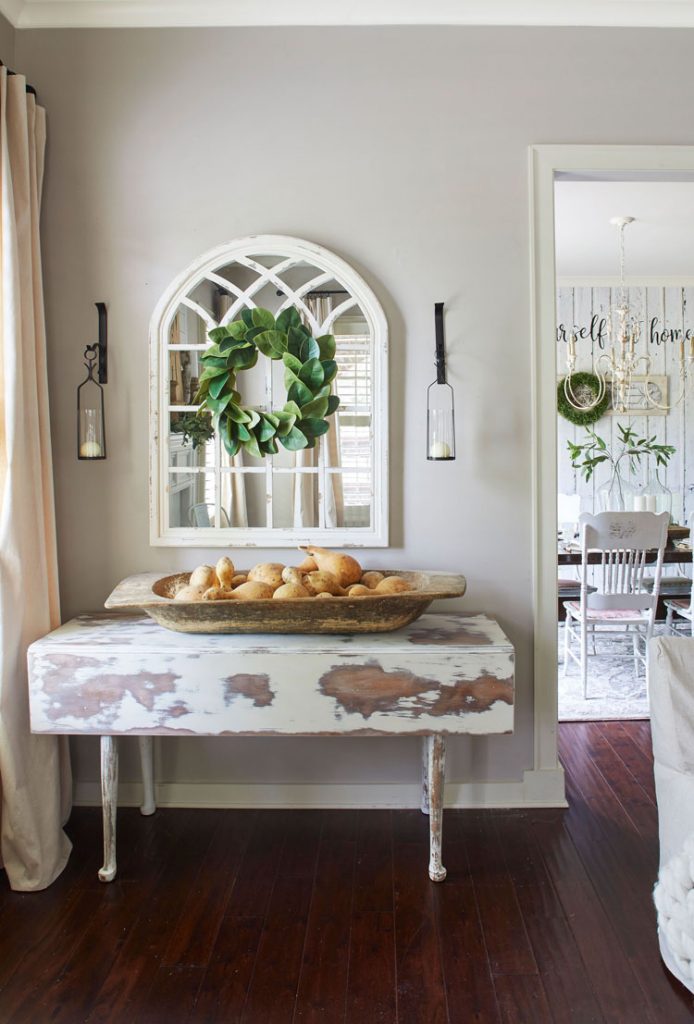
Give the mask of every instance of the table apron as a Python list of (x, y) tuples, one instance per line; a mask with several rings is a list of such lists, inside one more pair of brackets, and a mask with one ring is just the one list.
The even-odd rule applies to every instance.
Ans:
[(43, 645), (29, 652), (31, 724), (32, 732), (98, 735), (366, 735), (455, 733), (484, 734), (513, 732), (514, 658), (509, 648), (434, 653), (413, 659), (400, 652), (381, 652), (377, 660), (357, 654), (304, 654), (297, 656), (281, 652), (244, 653), (241, 659), (219, 652), (148, 655), (137, 651), (116, 653), (94, 648), (87, 654)]

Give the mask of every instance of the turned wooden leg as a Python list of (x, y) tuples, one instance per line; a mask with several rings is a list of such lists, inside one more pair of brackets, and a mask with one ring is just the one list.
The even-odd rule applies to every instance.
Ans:
[(116, 822), (118, 779), (118, 750), (116, 737), (110, 736), (102, 736), (100, 741), (101, 747), (101, 788), (103, 823), (104, 863), (98, 874), (99, 879), (104, 882), (109, 882), (113, 880), (116, 874)]
[(142, 815), (152, 815), (156, 810), (156, 806), (154, 790), (153, 765), (153, 738), (150, 736), (138, 736), (140, 754), (143, 789), (143, 802), (140, 809)]
[(445, 767), (445, 741), (443, 736), (439, 735), (427, 737), (428, 761), (429, 795), (430, 852), (429, 875), (432, 881), (441, 882), (446, 878), (446, 870), (441, 861), (442, 842), (443, 806)]
[(429, 790), (429, 750), (428, 743), (429, 737), (422, 737), (422, 777), (421, 800), (421, 809), (422, 813), (427, 815), (430, 813)]

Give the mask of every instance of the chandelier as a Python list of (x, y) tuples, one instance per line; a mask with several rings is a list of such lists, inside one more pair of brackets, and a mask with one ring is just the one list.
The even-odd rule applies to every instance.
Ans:
[(679, 340), (678, 374), (680, 387), (677, 397), (668, 404), (660, 402), (660, 389), (651, 378), (652, 358), (647, 354), (639, 354), (637, 348), (641, 333), (641, 323), (630, 307), (625, 279), (625, 254), (624, 229), (635, 221), (634, 216), (613, 217), (609, 222), (618, 228), (620, 279), (618, 302), (607, 314), (609, 349), (594, 359), (592, 372), (597, 381), (594, 389), (576, 383), (576, 332), (572, 333), (568, 342), (564, 391), (567, 401), (577, 410), (587, 411), (596, 407), (603, 401), (609, 387), (614, 411), (624, 414), (630, 411), (636, 378), (640, 376), (638, 394), (640, 402), (639, 408), (648, 407), (667, 411), (683, 400), (694, 373), (694, 337), (689, 339), (689, 346), (686, 354), (684, 335)]

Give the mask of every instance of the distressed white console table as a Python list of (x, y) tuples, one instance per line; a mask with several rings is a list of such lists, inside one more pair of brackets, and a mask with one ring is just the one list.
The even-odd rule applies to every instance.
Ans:
[(143, 766), (144, 814), (155, 812), (151, 736), (423, 736), (422, 810), (430, 816), (430, 878), (441, 882), (446, 876), (441, 854), (446, 735), (511, 733), (514, 719), (514, 649), (496, 622), (484, 616), (426, 614), (398, 632), (355, 635), (192, 635), (168, 631), (146, 617), (105, 614), (79, 616), (30, 646), (28, 657), (32, 732), (100, 736), (105, 861), (98, 878), (110, 882), (116, 875), (117, 736), (139, 735)]

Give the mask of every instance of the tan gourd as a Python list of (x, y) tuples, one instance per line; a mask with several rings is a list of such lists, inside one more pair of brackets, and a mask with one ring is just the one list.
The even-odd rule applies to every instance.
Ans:
[(307, 556), (300, 564), (297, 568), (301, 573), (306, 573), (317, 570), (318, 566), (315, 560), (311, 557)]
[(234, 592), (230, 589), (219, 587), (212, 587), (204, 592), (202, 599), (206, 601), (213, 601), (228, 600), (235, 597)]
[(234, 598), (242, 600), (259, 600), (272, 598), (275, 588), (265, 583), (258, 581), (250, 581), (250, 580), (236, 588), (233, 592)]
[(289, 582), (282, 585), (273, 592), (273, 599), (284, 600), (288, 599), (307, 598), (312, 596), (308, 590), (302, 585)]
[(221, 587), (227, 589), (231, 589), (235, 572), (235, 568), (231, 559), (226, 556), (222, 556), (218, 561), (215, 568), (217, 578)]
[(348, 596), (351, 597), (373, 596), (373, 591), (367, 586), (360, 584), (355, 584), (348, 588)]
[(288, 566), (283, 569), (282, 576), (282, 580), (286, 583), (294, 584), (300, 586), (304, 586), (304, 572), (297, 568)]
[(315, 596), (316, 599), (323, 599), (328, 598), (332, 599), (335, 595), (334, 595), (329, 592), (325, 591), (317, 594)]
[(249, 581), (265, 583), (275, 589), (281, 585), (283, 581), (282, 576), (284, 565), (277, 563), (259, 563), (249, 571), (248, 576)]
[(361, 578), (361, 584), (371, 589), (375, 589), (377, 586), (385, 577), (383, 573), (376, 571), (368, 571), (363, 574)]
[(307, 551), (310, 556), (315, 560), (319, 571), (325, 571), (330, 573), (337, 579), (339, 584), (344, 587), (360, 582), (362, 574), (362, 568), (359, 562), (351, 556), (320, 547), (308, 546), (302, 546), (301, 550)]
[(304, 581), (304, 586), (312, 593), (316, 595), (327, 592), (334, 596), (343, 595), (345, 592), (334, 575), (326, 571), (316, 571), (306, 574)]
[(215, 570), (211, 565), (200, 565), (194, 569), (190, 577), (189, 586), (200, 586), (206, 589), (217, 585), (218, 582)]
[(397, 576), (390, 576), (384, 578), (376, 587), (374, 593), (379, 594), (393, 594), (411, 590), (413, 589), (411, 584), (402, 578)]
[(248, 581), (248, 573), (240, 573), (234, 575), (231, 581), (232, 588), (235, 588)]
[(189, 584), (179, 589), (175, 595), (174, 600), (179, 601), (184, 601), (189, 602), (202, 600), (203, 594), (207, 588), (203, 586), (192, 586)]

